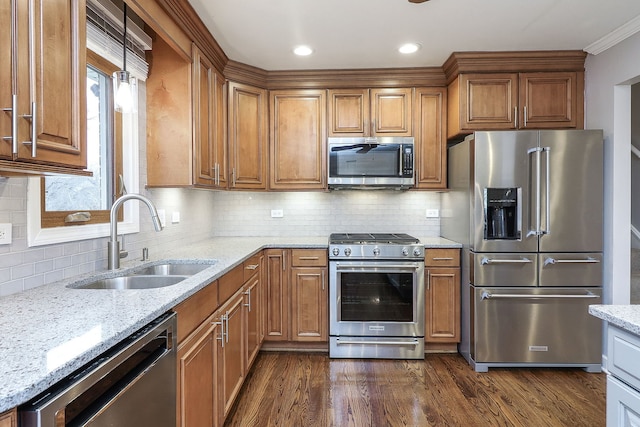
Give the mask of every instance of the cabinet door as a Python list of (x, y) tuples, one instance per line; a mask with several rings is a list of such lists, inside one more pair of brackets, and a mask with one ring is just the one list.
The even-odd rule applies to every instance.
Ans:
[(216, 394), (218, 381), (217, 374), (217, 347), (216, 340), (219, 334), (220, 325), (213, 322), (213, 317), (203, 323), (203, 326), (192, 334), (179, 346), (177, 354), (178, 371), (177, 390), (177, 425), (182, 427), (193, 426), (216, 426), (218, 421), (216, 404), (217, 400)]
[(334, 137), (349, 136), (353, 137), (370, 135), (370, 112), (369, 89), (336, 89), (328, 91), (328, 133), (330, 137)]
[(634, 389), (629, 386), (612, 375), (607, 375), (606, 402), (606, 425), (612, 427), (623, 427), (636, 426), (640, 425), (640, 391)]
[[(13, 67), (13, 59), (12, 54), (15, 50), (13, 47), (16, 41), (12, 31), (12, 10), (18, 0), (12, 0), (0, 2), (0, 83), (0, 109), (12, 109), (12, 100), (15, 89)], [(3, 138), (12, 136), (12, 114), (5, 113), (0, 110), (0, 158), (8, 159), (12, 159), (12, 140), (3, 140)]]
[(500, 73), (496, 74), (463, 74), (459, 76), (459, 114), (460, 130), (480, 130), (489, 129), (493, 130), (508, 129), (513, 129), (517, 128), (518, 84), (518, 75), (511, 73)]
[(227, 90), (226, 80), (222, 74), (215, 72), (213, 88), (214, 88), (213, 98), (214, 112), (213, 117), (215, 124), (212, 132), (213, 146), (213, 150), (215, 187), (225, 189), (228, 185), (228, 159), (227, 150), (228, 146), (227, 141), (227, 106), (226, 102), (227, 96), (226, 90)]
[(414, 133), (416, 150), (415, 167), (417, 172), (416, 188), (433, 189), (443, 189), (447, 187), (446, 178), (447, 174), (446, 169), (447, 162), (446, 157), (447, 150), (445, 133), (446, 127), (446, 88), (417, 88), (415, 96), (415, 106)]
[(17, 416), (15, 408), (14, 410), (8, 411), (2, 414), (0, 414), (0, 427), (16, 427), (17, 425)]
[(396, 88), (394, 89), (371, 89), (370, 94), (373, 135), (382, 136), (412, 136), (412, 94), (413, 90), (410, 88)]
[(457, 268), (443, 268), (441, 269), (434, 268), (426, 270), (426, 297), (425, 342), (450, 343), (459, 342), (460, 338), (460, 270)]
[(327, 341), (328, 337), (327, 335), (328, 327), (327, 323), (328, 301), (328, 294), (326, 282), (326, 268), (308, 268), (292, 268), (292, 290), (291, 313), (292, 341)]
[(297, 90), (295, 91), (270, 91), (270, 97), (271, 151), (270, 156), (270, 188), (280, 190), (291, 189), (324, 189), (326, 185), (326, 119), (326, 103), (325, 90)]
[(577, 72), (560, 72), (550, 73), (523, 73), (519, 75), (519, 95), (521, 107), (519, 122), (522, 128), (576, 128), (578, 124), (578, 105), (583, 100), (578, 101)]
[(230, 188), (247, 189), (266, 189), (267, 169), (267, 141), (268, 135), (267, 94), (265, 90), (242, 84), (229, 82), (228, 106), (229, 122), (228, 128), (229, 136), (229, 159), (231, 171), (230, 181)]
[(252, 365), (259, 352), (262, 340), (261, 333), (262, 324), (261, 317), (262, 290), (259, 271), (245, 286), (244, 297), (244, 306), (247, 313), (247, 348), (246, 365), (248, 370)]
[[(231, 409), (244, 381), (246, 370), (244, 363), (246, 351), (245, 345), (246, 341), (245, 330), (246, 321), (243, 308), (243, 294), (239, 291), (220, 311), (224, 316), (224, 330), (223, 337), (224, 343), (220, 342), (220, 363), (218, 373), (220, 379), (222, 403), (220, 407), (220, 413), (224, 419)], [(224, 424), (221, 420), (220, 425)]]
[(37, 152), (34, 159), (31, 145), (18, 144), (18, 155), (21, 159), (82, 168), (86, 167), (86, 6), (85, 0), (36, 0), (31, 2), (32, 7), (29, 11), (29, 19), (33, 30), (32, 39), (28, 38), (29, 27), (22, 18), (24, 12), (21, 8), (27, 8), (28, 2), (20, 0), (18, 8), (18, 50), (22, 52), (31, 52), (33, 69), (24, 68), (21, 59), (18, 64), (18, 111), (20, 115), (35, 114), (35, 120), (19, 119), (20, 141), (32, 141), (32, 120), (37, 140)]
[(194, 153), (194, 185), (206, 187), (215, 187), (214, 151), (215, 113), (215, 72), (212, 64), (207, 58), (203, 56), (198, 48), (194, 46), (192, 59), (193, 75), (193, 109), (194, 121), (193, 125)]
[(266, 276), (266, 304), (265, 341), (287, 341), (289, 337), (288, 319), (289, 295), (289, 285), (287, 271), (287, 258), (288, 252), (284, 250), (272, 249), (265, 250)]

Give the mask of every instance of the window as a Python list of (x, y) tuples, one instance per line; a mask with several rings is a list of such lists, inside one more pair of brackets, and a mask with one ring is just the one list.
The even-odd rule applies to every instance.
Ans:
[(109, 212), (114, 196), (122, 195), (122, 189), (118, 178), (122, 176), (122, 134), (121, 130), (122, 114), (114, 112), (112, 83), (111, 76), (117, 67), (88, 50), (87, 60), (87, 166), (93, 173), (93, 177), (50, 177), (42, 178), (41, 185), (42, 196), (41, 211), (41, 227), (44, 228), (105, 222), (109, 222)]

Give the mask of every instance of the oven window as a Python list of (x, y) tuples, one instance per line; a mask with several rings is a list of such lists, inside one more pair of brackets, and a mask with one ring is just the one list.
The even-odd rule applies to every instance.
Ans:
[(359, 273), (342, 273), (340, 278), (341, 294), (340, 321), (402, 322), (413, 322), (413, 296), (413, 273)]

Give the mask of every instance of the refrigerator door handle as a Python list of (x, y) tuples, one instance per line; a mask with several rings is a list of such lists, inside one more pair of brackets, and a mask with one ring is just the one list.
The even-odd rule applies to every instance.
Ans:
[(588, 292), (585, 294), (543, 294), (539, 295), (531, 294), (493, 294), (489, 292), (485, 291), (481, 294), (481, 300), (490, 299), (558, 299), (556, 298), (565, 299), (572, 298), (577, 299), (584, 299), (599, 298), (599, 295)]
[(545, 210), (545, 214), (544, 229), (539, 228), (539, 234), (542, 235), (546, 234), (550, 234), (550, 174), (550, 155), (551, 147), (544, 147), (540, 149), (540, 152), (545, 154), (546, 163), (545, 180), (545, 203), (546, 201)]
[(585, 258), (587, 259), (560, 259), (562, 260), (551, 258), (552, 257), (547, 257), (544, 262), (544, 266), (546, 266), (550, 264), (556, 264), (567, 263), (575, 264), (586, 263), (590, 264), (594, 263), (598, 263), (601, 261), (600, 260), (590, 257)]
[[(531, 217), (532, 209), (535, 213), (535, 227), (533, 230), (529, 229), (527, 236), (535, 235), (537, 236), (541, 235), (541, 210), (540, 206), (541, 198), (541, 185), (540, 154), (542, 150), (540, 147), (535, 147), (527, 150), (527, 154), (531, 157), (532, 153), (535, 160), (535, 169), (534, 173), (535, 185), (535, 192), (530, 192), (534, 194), (534, 203), (530, 203), (529, 210), (529, 228), (531, 225)], [(530, 185), (530, 191), (531, 189), (531, 183)]]
[(481, 265), (496, 264), (520, 264), (529, 263), (533, 262), (531, 260), (527, 258), (515, 259), (495, 259), (483, 257), (481, 260)]

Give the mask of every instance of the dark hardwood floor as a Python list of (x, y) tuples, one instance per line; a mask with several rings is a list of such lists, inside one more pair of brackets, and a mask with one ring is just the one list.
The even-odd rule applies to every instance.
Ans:
[(461, 356), (454, 354), (427, 354), (424, 361), (390, 360), (345, 360), (329, 359), (326, 353), (283, 353), (261, 352), (244, 385), (240, 396), (224, 426), (394, 426), (605, 426), (605, 393), (606, 375), (589, 373), (579, 369), (540, 368), (526, 369), (490, 369), (488, 373), (475, 373)]

